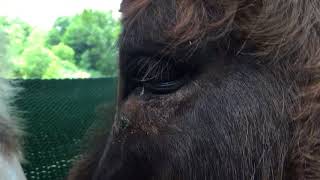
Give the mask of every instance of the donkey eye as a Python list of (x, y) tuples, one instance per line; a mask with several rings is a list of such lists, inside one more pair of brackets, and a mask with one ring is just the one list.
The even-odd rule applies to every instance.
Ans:
[(154, 94), (168, 94), (176, 91), (187, 83), (189, 79), (189, 76), (182, 76), (184, 77), (175, 78), (163, 79), (165, 78), (158, 79), (140, 80), (142, 79), (133, 78), (131, 79), (134, 83), (136, 87), (143, 87), (145, 90)]
[(143, 83), (143, 87), (148, 91), (155, 94), (166, 94), (171, 93), (176, 91), (180, 88), (187, 83), (188, 79), (187, 77), (183, 77), (176, 80), (167, 81), (153, 82), (145, 82)]
[(132, 83), (133, 89), (137, 87), (142, 87), (148, 92), (155, 94), (167, 94), (176, 91), (184, 85), (185, 85), (190, 78), (189, 78), (193, 69), (187, 65), (183, 63), (178, 63), (174, 60), (169, 58), (164, 58), (160, 60), (156, 58), (148, 58), (149, 56), (145, 57), (147, 58), (141, 57), (137, 58), (133, 58), (133, 60), (128, 63), (127, 76)]

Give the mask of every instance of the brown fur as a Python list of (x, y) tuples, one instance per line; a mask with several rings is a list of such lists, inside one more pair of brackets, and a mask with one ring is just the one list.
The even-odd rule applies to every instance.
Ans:
[[(170, 1), (164, 0), (123, 0), (121, 10), (123, 14), (123, 25), (129, 31), (124, 31), (121, 38), (127, 49), (138, 46), (145, 39), (164, 45), (159, 54), (175, 56), (180, 49), (187, 50), (184, 57), (179, 57), (178, 61), (189, 57), (208, 42), (214, 42), (220, 45), (223, 52), (229, 50), (230, 39), (235, 39), (240, 42), (240, 46), (232, 45), (238, 55), (250, 54), (257, 63), (270, 64), (277, 64), (282, 71), (293, 72), (294, 76), (293, 87), (298, 91), (294, 106), (287, 108), (291, 113), (294, 126), (293, 137), (289, 154), (287, 158), (288, 166), (286, 170), (287, 179), (320, 179), (320, 104), (319, 100), (320, 90), (320, 69), (319, 65), (320, 59), (320, 0), (174, 0)], [(88, 169), (99, 169), (101, 164), (97, 165), (91, 162), (104, 162), (100, 158), (104, 152), (98, 152), (82, 162), (74, 169), (70, 179), (81, 176), (81, 171)], [(126, 92), (119, 92), (119, 107), (123, 106), (121, 102), (122, 98), (127, 96)], [(121, 59), (125, 59), (120, 47), (120, 67), (125, 66)], [(157, 19), (147, 19), (149, 14), (156, 15)], [(279, 79), (288, 73), (277, 72)], [(125, 85), (123, 79), (120, 83), (120, 91)], [(124, 70), (120, 74), (121, 78), (126, 78)], [(138, 31), (142, 37), (135, 37)], [(129, 37), (133, 40), (126, 41)], [(105, 170), (101, 167), (100, 171)], [(163, 5), (160, 3), (168, 3)]]
[[(272, 60), (270, 63), (281, 61), (287, 61), (291, 64), (287, 67), (302, 76), (299, 83), (300, 94), (298, 108), (292, 113), (297, 127), (295, 131), (291, 160), (292, 164), (292, 171), (297, 173), (293, 176), (299, 179), (320, 179), (320, 104), (319, 100), (320, 90), (319, 78), (320, 69), (319, 65), (320, 59), (320, 1), (316, 0), (217, 0), (177, 0), (176, 15), (173, 22), (166, 27), (164, 36), (165, 38), (164, 42), (170, 42), (170, 46), (167, 50), (192, 41), (192, 48), (196, 48), (201, 42), (207, 39), (216, 39), (223, 38), (226, 34), (237, 30), (240, 32), (238, 36), (242, 43), (243, 50), (249, 44), (255, 44), (258, 49), (254, 54), (259, 58), (263, 59), (267, 57)], [(124, 0), (122, 11), (124, 24), (129, 24), (135, 21), (140, 11), (142, 11), (152, 2), (149, 0), (136, 0), (129, 3), (129, 0)], [(241, 48), (238, 53), (242, 53)]]

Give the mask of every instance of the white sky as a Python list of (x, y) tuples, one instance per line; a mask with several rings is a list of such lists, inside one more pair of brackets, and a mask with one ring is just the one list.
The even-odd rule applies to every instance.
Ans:
[(121, 0), (0, 0), (0, 16), (5, 16), (13, 18), (17, 17), (29, 23), (30, 25), (44, 29), (49, 29), (53, 24), (56, 18), (62, 16), (69, 16), (74, 15), (81, 12), (85, 9), (92, 9), (104, 11), (112, 10), (115, 17), (119, 17), (118, 8), (119, 10)]

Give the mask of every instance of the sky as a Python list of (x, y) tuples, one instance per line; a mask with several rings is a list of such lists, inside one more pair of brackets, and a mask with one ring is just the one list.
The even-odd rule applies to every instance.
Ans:
[(115, 18), (120, 16), (118, 11), (119, 9), (121, 0), (0, 0), (0, 16), (4, 16), (12, 18), (19, 18), (25, 21), (31, 25), (43, 29), (50, 29), (54, 22), (57, 17), (64, 16), (71, 16), (81, 12), (85, 9), (91, 9), (105, 11), (112, 11)]

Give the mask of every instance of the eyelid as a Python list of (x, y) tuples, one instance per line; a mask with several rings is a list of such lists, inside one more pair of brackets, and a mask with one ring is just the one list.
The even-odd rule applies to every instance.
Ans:
[(164, 82), (156, 83), (148, 82), (142, 83), (145, 88), (153, 93), (160, 94), (164, 94), (173, 92), (179, 89), (184, 85), (186, 84), (189, 79), (190, 78), (186, 76), (177, 80), (175, 80)]

